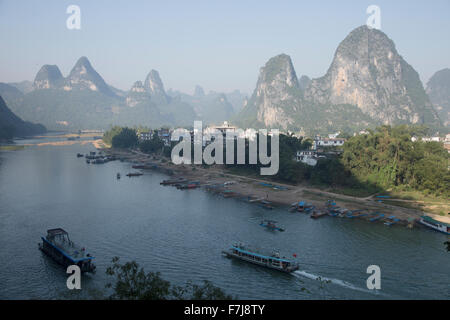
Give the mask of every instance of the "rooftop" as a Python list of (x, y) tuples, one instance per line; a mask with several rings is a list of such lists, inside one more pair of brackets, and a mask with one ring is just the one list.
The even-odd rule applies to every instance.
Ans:
[(446, 225), (450, 227), (450, 216), (445, 216), (435, 215), (429, 214), (431, 215), (424, 216), (424, 219), (431, 219), (437, 221)]

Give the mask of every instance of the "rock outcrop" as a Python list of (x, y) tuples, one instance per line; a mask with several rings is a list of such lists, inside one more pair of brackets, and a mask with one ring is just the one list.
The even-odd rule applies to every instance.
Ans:
[(408, 123), (437, 123), (439, 120), (426, 94), (417, 72), (399, 55), (392, 40), (387, 37), (384, 33), (376, 29), (371, 29), (366, 26), (362, 26), (352, 31), (340, 44), (335, 53), (333, 61), (325, 76), (313, 80), (306, 90), (304, 95), (306, 100), (322, 104), (346, 104), (355, 105), (372, 118), (385, 124)]
[(426, 90), (430, 98), (444, 125), (446, 126), (450, 125), (450, 69), (446, 68), (435, 73), (430, 79), (427, 84), (427, 88)]
[(33, 83), (33, 90), (48, 89), (58, 89), (62, 87), (64, 83), (64, 78), (58, 67), (55, 65), (44, 65), (37, 73)]
[(86, 57), (81, 57), (76, 63), (72, 69), (69, 75), (65, 80), (64, 90), (68, 91), (75, 90), (87, 90), (94, 91), (102, 93), (106, 95), (113, 96), (115, 95), (109, 86), (105, 82), (104, 80), (97, 72)]

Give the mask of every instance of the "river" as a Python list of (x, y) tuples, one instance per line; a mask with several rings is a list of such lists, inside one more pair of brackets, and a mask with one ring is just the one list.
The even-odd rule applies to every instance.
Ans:
[[(417, 228), (412, 230), (398, 226), (388, 227), (380, 223), (327, 217), (317, 220), (310, 219), (308, 215), (288, 212), (287, 208), (269, 210), (233, 199), (226, 199), (200, 190), (179, 190), (158, 184), (167, 176), (149, 170), (141, 177), (129, 178), (124, 175), (132, 170), (131, 164), (117, 161), (101, 165), (87, 165), (83, 158), (77, 158), (76, 153), (87, 153), (94, 150), (92, 144), (66, 146), (28, 146), (18, 151), (0, 151), (0, 299), (51, 299), (88, 297), (96, 292), (106, 292), (105, 285), (109, 279), (104, 272), (114, 256), (119, 256), (123, 262), (135, 260), (148, 271), (159, 271), (165, 279), (180, 285), (189, 280), (198, 283), (208, 279), (228, 293), (242, 299), (450, 299), (450, 255), (443, 246), (448, 237), (432, 230)], [(92, 275), (82, 275), (82, 291), (75, 294), (66, 288), (66, 271), (38, 250), (38, 243), (47, 229), (61, 227), (68, 231), (72, 240), (84, 246), (96, 258), (97, 272)], [(291, 257), (295, 253), (301, 269), (290, 275), (222, 257), (221, 252), (237, 240), (266, 250), (279, 249), (282, 254)], [(369, 276), (366, 272), (368, 265), (378, 265), (381, 270), (381, 290), (367, 290), (366, 281)], [(285, 232), (270, 232), (258, 225), (263, 218), (277, 219), (279, 225), (286, 228)], [(18, 140), (16, 144), (33, 144), (61, 139), (50, 137), (40, 139)], [(330, 281), (326, 283), (316, 280), (317, 276)], [(122, 173), (122, 179), (116, 180), (116, 172)]]

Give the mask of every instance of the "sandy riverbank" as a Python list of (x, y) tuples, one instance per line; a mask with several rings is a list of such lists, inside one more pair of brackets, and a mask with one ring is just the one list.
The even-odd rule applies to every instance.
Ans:
[[(205, 168), (200, 166), (184, 165), (175, 165), (166, 159), (154, 156), (147, 155), (137, 151), (106, 149), (100, 149), (106, 153), (113, 155), (123, 160), (136, 164), (146, 164), (150, 163), (155, 164), (159, 167), (173, 172), (173, 177), (182, 177), (191, 181), (199, 181), (202, 185), (213, 184), (223, 184), (231, 181), (235, 182), (222, 188), (236, 193), (243, 197), (251, 197), (255, 199), (263, 199), (271, 202), (276, 206), (289, 206), (293, 203), (303, 200), (313, 204), (316, 208), (321, 209), (325, 208), (325, 202), (330, 199), (334, 199), (339, 207), (351, 210), (362, 210), (369, 213), (377, 211), (384, 214), (386, 218), (393, 215), (400, 220), (400, 224), (406, 225), (424, 215), (422, 211), (414, 209), (395, 206), (387, 204), (369, 197), (365, 198), (361, 198), (328, 192), (305, 185), (291, 185), (279, 183), (275, 183), (262, 179), (235, 175), (229, 172), (221, 166), (212, 166)], [(270, 183), (274, 185), (284, 187), (283, 190), (273, 188), (261, 185), (261, 183)], [(371, 218), (366, 216), (364, 219)]]

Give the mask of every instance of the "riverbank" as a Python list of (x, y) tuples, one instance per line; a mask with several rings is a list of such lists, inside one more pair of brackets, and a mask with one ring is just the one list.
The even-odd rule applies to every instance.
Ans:
[[(148, 271), (159, 272), (167, 279), (177, 285), (185, 284), (187, 271), (193, 283), (200, 283), (205, 279), (242, 299), (448, 299), (448, 289), (450, 257), (443, 244), (447, 236), (427, 229), (411, 230), (401, 226), (388, 227), (379, 222), (370, 223), (359, 219), (334, 218), (329, 216), (316, 220), (305, 214), (288, 212), (288, 206), (267, 210), (255, 203), (208, 192), (206, 187), (196, 190), (178, 190), (173, 187), (160, 185), (161, 180), (177, 178), (178, 170), (170, 177), (157, 171), (143, 170), (143, 177), (127, 178), (125, 173), (142, 171), (131, 167), (135, 158), (147, 162), (158, 163), (154, 158), (124, 151), (130, 162), (112, 161), (103, 165), (88, 165), (84, 158), (75, 156), (96, 151), (92, 144), (84, 145), (75, 144), (67, 146), (26, 147), (20, 152), (2, 152), (0, 162), (0, 197), (1, 231), (4, 241), (0, 255), (5, 264), (0, 280), (3, 285), (0, 294), (3, 299), (61, 299), (61, 292), (67, 291), (65, 270), (33, 246), (48, 229), (61, 227), (68, 231), (75, 242), (82, 244), (94, 255), (98, 273), (82, 278), (83, 293), (105, 288), (110, 279), (104, 274), (113, 257), (120, 256), (122, 261), (136, 261)], [(287, 257), (296, 254), (302, 269), (291, 276), (223, 258), (221, 252), (236, 241), (269, 251), (275, 249)], [(365, 290), (367, 277), (366, 268), (374, 263), (383, 270), (383, 291), (376, 294)], [(193, 170), (189, 165), (184, 170), (196, 176), (201, 172), (212, 175), (218, 181), (239, 181), (239, 179), (214, 173), (221, 167)], [(228, 185), (227, 189), (250, 187), (262, 193), (267, 188), (255, 181), (244, 179), (247, 183)], [(274, 232), (260, 226), (260, 222), (265, 219), (275, 220), (287, 232)], [(38, 143), (62, 140), (49, 137), (44, 139), (28, 140), (24, 143)], [(294, 190), (272, 190), (269, 197), (294, 192)], [(328, 284), (317, 281), (317, 277), (333, 280)], [(178, 167), (162, 163), (161, 170)], [(304, 194), (306, 201), (317, 195)], [(431, 269), (436, 277), (427, 276)], [(301, 287), (306, 287), (309, 292), (301, 292)], [(116, 179), (117, 172), (121, 172), (121, 179)], [(92, 298), (82, 294), (80, 298)]]
[(136, 150), (121, 150), (102, 147), (101, 151), (125, 161), (138, 165), (150, 164), (155, 168), (166, 173), (170, 172), (174, 178), (183, 178), (189, 181), (198, 181), (200, 185), (212, 185), (219, 186), (225, 193), (239, 198), (256, 199), (269, 202), (274, 206), (289, 206), (293, 203), (303, 201), (310, 203), (318, 209), (325, 209), (325, 202), (331, 199), (335, 201), (337, 206), (352, 211), (358, 211), (365, 213), (360, 218), (369, 220), (375, 217), (369, 213), (378, 212), (385, 215), (378, 222), (383, 222), (389, 217), (395, 216), (397, 224), (410, 227), (416, 226), (415, 222), (423, 215), (423, 211), (413, 207), (405, 206), (399, 206), (391, 204), (394, 200), (385, 201), (371, 196), (363, 198), (329, 192), (306, 185), (291, 185), (283, 183), (276, 183), (264, 179), (233, 174), (223, 166), (217, 165), (205, 167), (197, 165), (175, 165), (168, 160), (158, 156), (148, 155)]

